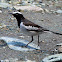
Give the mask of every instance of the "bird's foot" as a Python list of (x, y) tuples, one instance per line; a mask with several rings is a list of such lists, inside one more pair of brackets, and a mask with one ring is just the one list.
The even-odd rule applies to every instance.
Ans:
[(26, 47), (27, 49), (28, 44), (24, 46)]
[(20, 47), (27, 48), (27, 45), (23, 46)]

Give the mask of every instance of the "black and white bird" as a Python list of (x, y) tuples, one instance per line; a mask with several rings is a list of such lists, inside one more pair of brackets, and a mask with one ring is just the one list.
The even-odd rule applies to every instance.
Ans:
[(55, 34), (62, 35), (62, 34), (51, 31), (38, 25), (26, 19), (22, 14), (23, 13), (17, 12), (12, 12), (14, 13), (10, 13), (17, 19), (18, 27), (20, 28), (21, 32), (27, 35), (32, 37), (32, 39), (26, 46), (33, 41), (33, 36), (38, 35), (38, 46), (39, 44), (39, 34), (41, 34), (46, 31), (51, 32)]

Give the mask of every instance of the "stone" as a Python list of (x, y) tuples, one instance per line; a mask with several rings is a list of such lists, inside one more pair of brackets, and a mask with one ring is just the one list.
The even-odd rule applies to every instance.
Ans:
[(57, 10), (56, 13), (60, 13), (58, 14), (62, 13), (62, 10)]
[(48, 56), (41, 61), (42, 62), (60, 62), (61, 61), (62, 62), (62, 54), (54, 54), (56, 55), (52, 55)]
[(55, 13), (55, 11), (54, 10), (50, 10), (50, 13)]
[(58, 50), (59, 53), (62, 53), (62, 46), (59, 46), (57, 50)]
[(31, 11), (39, 11), (43, 12), (43, 9), (34, 5), (35, 6), (15, 6), (13, 7), (17, 10), (19, 10), (26, 11), (24, 10)]
[(49, 13), (50, 13), (48, 9), (44, 9), (44, 12)]
[(61, 53), (62, 53), (62, 43), (56, 45), (57, 47), (58, 52)]
[(24, 36), (19, 36), (20, 38), (24, 38)]
[(1, 9), (0, 12), (1, 13), (2, 13)]
[(11, 7), (11, 5), (7, 3), (0, 3), (0, 7), (4, 8)]
[(44, 3), (41, 4), (42, 6), (46, 6), (46, 4)]
[(1, 28), (5, 28), (7, 26), (5, 24), (1, 24), (0, 27)]
[(60, 43), (56, 45), (57, 47), (58, 52), (61, 53), (62, 53), (62, 43)]

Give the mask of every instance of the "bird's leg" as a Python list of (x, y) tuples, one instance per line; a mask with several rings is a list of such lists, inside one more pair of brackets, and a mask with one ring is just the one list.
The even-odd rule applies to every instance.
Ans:
[(39, 45), (39, 34), (38, 36), (38, 47)]
[(29, 46), (27, 45), (29, 44), (33, 41), (33, 37), (32, 35), (32, 39), (25, 47)]

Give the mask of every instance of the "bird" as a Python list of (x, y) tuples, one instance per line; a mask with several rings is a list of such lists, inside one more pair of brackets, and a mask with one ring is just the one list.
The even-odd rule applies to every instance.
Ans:
[(34, 36), (38, 35), (38, 47), (39, 45), (39, 34), (41, 34), (45, 32), (45, 31), (54, 33), (55, 34), (62, 35), (61, 33), (54, 32), (47, 29), (36, 24), (25, 18), (21, 12), (16, 11), (16, 12), (9, 13), (11, 14), (16, 18), (18, 25), (19, 29), (20, 27), (21, 32), (27, 35), (27, 36), (31, 36), (31, 38), (32, 38), (30, 42), (27, 42), (29, 43), (24, 46), (27, 47), (28, 45), (29, 44), (34, 40), (33, 37)]

